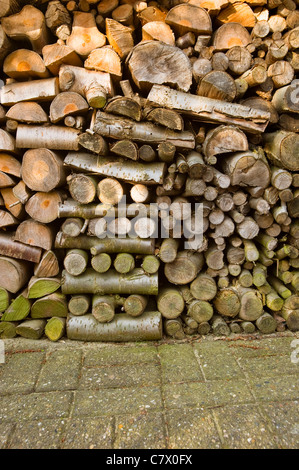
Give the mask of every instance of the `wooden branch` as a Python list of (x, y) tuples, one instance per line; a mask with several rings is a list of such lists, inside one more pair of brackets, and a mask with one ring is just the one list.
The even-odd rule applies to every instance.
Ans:
[(156, 105), (178, 110), (183, 112), (191, 116), (195, 119), (210, 122), (217, 122), (236, 125), (240, 128), (252, 132), (264, 132), (270, 118), (270, 113), (259, 111), (255, 109), (233, 103), (225, 103), (220, 101), (172, 90), (169, 87), (154, 85), (151, 90), (148, 96), (148, 100)]
[(48, 78), (50, 79), (34, 80), (34, 81), (18, 83), (18, 82), (13, 83), (3, 86), (1, 90), (1, 103), (5, 106), (9, 106), (13, 105), (22, 101), (52, 101), (59, 92), (58, 79), (56, 78)]
[(47, 127), (28, 125), (21, 125), (18, 126), (16, 137), (16, 144), (18, 148), (27, 148), (31, 149), (46, 148), (56, 150), (79, 150), (79, 146), (78, 137), (80, 133), (80, 130), (75, 129), (62, 126), (51, 126)]
[(126, 138), (138, 142), (153, 144), (157, 144), (164, 141), (172, 143), (177, 147), (194, 148), (195, 144), (194, 135), (188, 131), (177, 132), (172, 130), (149, 123), (137, 122), (98, 111), (96, 117), (96, 122), (93, 130), (103, 136), (106, 136), (115, 139), (121, 139)]
[(43, 47), (42, 52), (45, 65), (52, 74), (57, 76), (59, 72), (60, 65), (64, 64), (69, 65), (81, 67), (83, 66), (83, 62), (74, 50), (70, 47), (66, 45), (62, 45), (57, 43), (55, 44), (50, 44)]

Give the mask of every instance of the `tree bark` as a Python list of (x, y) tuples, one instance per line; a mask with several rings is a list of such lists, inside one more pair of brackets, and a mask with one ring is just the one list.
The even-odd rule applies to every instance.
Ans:
[(27, 320), (23, 322), (16, 327), (16, 333), (21, 336), (25, 338), (32, 339), (40, 339), (44, 333), (45, 328), (46, 324), (46, 320), (42, 319), (36, 319), (32, 320)]

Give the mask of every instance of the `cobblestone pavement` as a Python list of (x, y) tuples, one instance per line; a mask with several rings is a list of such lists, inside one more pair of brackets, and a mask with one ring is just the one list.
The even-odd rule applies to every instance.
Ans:
[(288, 332), (277, 336), (216, 338), (196, 339), (192, 341), (127, 344), (82, 343), (65, 340), (55, 343), (44, 340), (36, 341), (20, 339), (5, 340), (5, 364), (0, 364), (0, 449), (63, 448), (139, 449), (248, 448), (299, 448), (299, 341), (294, 342), (299, 335)]

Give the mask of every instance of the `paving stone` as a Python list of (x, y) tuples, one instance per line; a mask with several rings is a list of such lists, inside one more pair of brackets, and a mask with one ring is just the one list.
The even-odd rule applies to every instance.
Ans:
[(214, 405), (214, 400), (210, 392), (206, 383), (202, 383), (190, 382), (191, 383), (177, 384), (165, 384), (163, 387), (163, 392), (165, 403), (165, 408), (205, 407)]
[(83, 419), (77, 418), (68, 420), (61, 446), (64, 449), (113, 449), (113, 425), (114, 419), (106, 417), (104, 418), (85, 418)]
[(9, 436), (11, 433), (14, 427), (14, 425), (9, 423), (1, 423), (0, 426), (0, 450), (1, 450), (7, 447), (6, 446)]
[(25, 393), (32, 392), (40, 371), (42, 362), (44, 358), (44, 353), (40, 352), (30, 352), (26, 353), (20, 353), (12, 354), (2, 368), (2, 373), (0, 370), (0, 395), (6, 395), (18, 393)]
[(270, 421), (272, 429), (277, 435), (277, 441), (279, 448), (288, 449), (298, 449), (299, 443), (299, 401), (290, 401), (288, 402), (263, 403), (261, 407), (265, 414), (266, 418)]
[(55, 449), (59, 448), (60, 441), (62, 432), (65, 424), (65, 420), (54, 419), (42, 419), (40, 420), (30, 421), (18, 424), (10, 440), (9, 449)]
[(231, 355), (231, 352), (227, 341), (215, 341), (211, 340), (213, 341), (203, 341), (195, 342), (193, 343), (193, 347), (198, 353), (200, 357), (204, 357), (210, 355), (210, 354), (227, 355)]
[(167, 411), (166, 415), (169, 437), (169, 449), (217, 449), (221, 448), (221, 443), (213, 417), (211, 412), (206, 410), (194, 408), (190, 410), (186, 409), (187, 410), (176, 409)]
[(145, 387), (141, 388), (109, 389), (103, 389), (98, 391), (82, 390), (75, 392), (75, 401), (73, 415), (76, 416), (99, 416), (121, 414), (127, 413), (133, 414), (141, 410), (161, 409), (162, 405), (161, 398), (161, 392), (159, 387)]
[(254, 397), (250, 392), (250, 390), (245, 380), (240, 379), (236, 380), (230, 380), (222, 381), (224, 380), (211, 381), (207, 383), (207, 387), (209, 395), (213, 397), (216, 405), (222, 405), (234, 403), (236, 404), (243, 403), (249, 403), (254, 401)]
[(194, 347), (197, 352), (203, 371), (206, 380), (219, 380), (240, 378), (244, 378), (244, 374), (240, 368), (235, 358), (228, 349), (227, 347), (220, 347), (216, 345), (216, 350), (209, 348), (203, 348), (198, 345)]
[(286, 336), (277, 338), (273, 337), (269, 338), (262, 338), (258, 340), (240, 340), (231, 342), (228, 347), (234, 356), (239, 357), (257, 357), (262, 356), (285, 355), (290, 355), (292, 351), (291, 344), (295, 337), (296, 336)]
[(299, 377), (294, 375), (284, 375), (286, 376), (268, 377), (264, 377), (250, 378), (249, 381), (251, 385), (252, 390), (257, 400), (266, 401), (294, 400), (299, 398)]
[(156, 384), (160, 384), (160, 367), (158, 363), (154, 364), (148, 364), (144, 363), (141, 368), (139, 364), (134, 364), (122, 366), (99, 367), (95, 368), (83, 368), (78, 389), (88, 389), (111, 388), (129, 387), (151, 385)]
[(290, 356), (261, 356), (263, 357), (240, 358), (240, 365), (249, 375), (254, 377), (273, 376), (296, 374), (299, 372), (299, 365), (292, 363)]
[(113, 345), (96, 350), (90, 350), (85, 353), (84, 366), (94, 366), (117, 365), (128, 364), (149, 363), (158, 362), (157, 349), (153, 346), (126, 346), (122, 345), (118, 346)]
[(163, 345), (158, 348), (158, 353), (160, 357), (162, 372), (162, 380), (164, 383), (193, 381), (203, 381), (204, 379), (197, 360), (194, 354), (193, 348), (187, 344), (181, 344), (179, 345)]
[(166, 449), (165, 428), (162, 414), (155, 412), (145, 412), (138, 415), (130, 416), (120, 416), (116, 417), (115, 428), (115, 441), (114, 448), (119, 449)]
[(72, 392), (51, 392), (47, 393), (33, 393), (26, 395), (9, 395), (5, 397), (0, 397), (0, 421), (16, 421), (54, 418), (63, 418), (69, 416), (70, 407), (72, 396)]
[(41, 371), (36, 387), (36, 391), (72, 390), (77, 388), (81, 366), (82, 351), (77, 351), (65, 349), (52, 352), (48, 357)]
[(215, 415), (221, 429), (224, 440), (224, 448), (241, 449), (264, 449), (277, 448), (274, 438), (269, 429), (266, 422), (257, 411), (255, 404), (249, 405), (233, 405), (232, 402), (229, 406), (225, 406), (214, 410)]

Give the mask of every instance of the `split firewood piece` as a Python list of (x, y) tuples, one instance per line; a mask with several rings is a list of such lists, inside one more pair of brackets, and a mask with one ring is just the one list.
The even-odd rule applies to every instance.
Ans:
[(106, 18), (105, 22), (106, 28), (106, 35), (109, 43), (120, 57), (123, 60), (130, 52), (134, 46), (134, 43), (131, 28), (124, 25), (115, 20), (110, 18)]
[(24, 204), (27, 202), (31, 195), (32, 194), (30, 190), (26, 186), (25, 184), (21, 179), (18, 184), (12, 188), (13, 195), (23, 204)]
[(66, 180), (65, 168), (63, 164), (63, 159), (56, 153), (45, 148), (40, 148), (38, 149), (31, 149), (24, 153), (22, 164), (22, 178), (24, 182), (31, 190), (38, 191), (48, 192), (55, 188), (64, 184)]
[(25, 338), (32, 339), (40, 339), (44, 333), (45, 328), (46, 324), (46, 320), (42, 319), (35, 319), (33, 320), (27, 320), (21, 323), (16, 327), (16, 331), (17, 335), (19, 335)]
[(137, 122), (98, 111), (96, 115), (96, 121), (94, 127), (94, 131), (105, 137), (105, 136), (114, 139), (122, 139), (126, 138), (138, 142), (150, 144), (158, 144), (165, 141), (171, 143), (177, 147), (190, 148), (195, 148), (195, 141), (193, 133), (189, 131), (177, 132), (170, 129), (154, 125), (155, 124), (144, 122)]
[(260, 156), (258, 152), (245, 151), (237, 153), (225, 158), (222, 163), (224, 171), (230, 178), (233, 186), (237, 185), (246, 186), (253, 186), (266, 188), (270, 184), (271, 173), (267, 161)]
[(102, 0), (98, 3), (97, 8), (98, 14), (104, 17), (109, 16), (112, 12), (114, 10), (118, 7), (119, 1), (120, 0)]
[(185, 250), (177, 253), (176, 259), (172, 262), (165, 264), (164, 271), (165, 275), (169, 282), (173, 284), (177, 284), (182, 285), (187, 284), (193, 281), (199, 272), (202, 268), (204, 264), (204, 257), (202, 253), (194, 253), (188, 250)]
[(25, 209), (28, 215), (35, 220), (42, 223), (48, 224), (53, 221), (58, 217), (58, 213), (59, 205), (62, 201), (62, 197), (60, 193), (56, 191), (52, 191), (47, 193), (43, 192), (37, 192), (30, 198), (26, 204)]
[(121, 140), (116, 142), (116, 143), (111, 145), (110, 150), (114, 154), (128, 158), (132, 160), (138, 160), (138, 146), (133, 142), (129, 140)]
[(179, 37), (182, 36), (188, 32), (193, 32), (198, 35), (201, 34), (212, 34), (212, 23), (209, 14), (202, 8), (194, 5), (183, 3), (185, 4), (178, 5), (170, 9), (165, 19), (165, 22), (172, 27), (172, 28)]
[(2, 129), (0, 129), (0, 152), (7, 152), (12, 153), (18, 155), (19, 153), (18, 149), (16, 147), (16, 142), (14, 137), (9, 133)]
[(29, 315), (31, 306), (31, 302), (28, 298), (28, 290), (26, 289), (13, 300), (1, 318), (1, 321), (21, 321), (25, 319)]
[(46, 148), (56, 150), (79, 150), (79, 146), (78, 137), (81, 131), (79, 130), (62, 126), (51, 126), (47, 127), (28, 125), (21, 125), (18, 126), (16, 137), (17, 147), (20, 148), (26, 148), (33, 149)]
[[(280, 88), (276, 90), (273, 96), (272, 103), (279, 114), (283, 112), (299, 113), (299, 101), (297, 97), (299, 90), (298, 83), (293, 82), (293, 84)], [(292, 116), (287, 116), (290, 117)]]
[(0, 312), (1, 312), (5, 311), (8, 307), (10, 303), (11, 299), (11, 294), (4, 288), (0, 287)]
[(39, 278), (32, 276), (28, 284), (28, 298), (31, 299), (40, 298), (51, 294), (55, 292), (60, 288), (61, 284), (61, 279), (52, 277), (53, 278)]
[(17, 0), (4, 0), (1, 2), (0, 11), (0, 18), (14, 14), (21, 10), (21, 3)]
[(248, 150), (248, 143), (246, 135), (238, 127), (232, 126), (227, 126), (223, 125), (211, 130), (207, 133), (206, 138), (203, 145), (203, 152), (207, 159), (222, 154), (238, 151), (244, 151)]
[(6, 113), (4, 108), (2, 108), (4, 107), (0, 105), (0, 122), (1, 124), (5, 123), (6, 119)]
[(233, 47), (238, 46), (245, 47), (252, 42), (251, 37), (249, 33), (244, 26), (235, 22), (224, 24), (217, 29), (213, 37), (213, 45), (216, 51), (224, 51)]
[(249, 87), (254, 87), (258, 85), (260, 85), (266, 82), (267, 78), (267, 72), (264, 66), (260, 65), (254, 65), (251, 69), (247, 70), (244, 74), (242, 74), (240, 78), (245, 80), (247, 83)]
[(112, 18), (122, 24), (133, 28), (134, 30), (134, 14), (133, 5), (132, 5), (128, 3), (124, 3), (116, 8), (112, 13)]
[(18, 225), (20, 221), (9, 212), (1, 209), (0, 212), (0, 228), (10, 227), (16, 225)]
[(47, 79), (36, 80), (27, 82), (16, 82), (3, 86), (1, 90), (1, 103), (5, 106), (10, 106), (23, 101), (52, 101), (59, 92), (59, 84), (57, 78), (51, 78)]
[(132, 119), (136, 121), (140, 121), (142, 116), (141, 110), (141, 106), (133, 99), (129, 97), (117, 96), (111, 99), (110, 99), (105, 108), (105, 112), (118, 115), (127, 117)]
[(59, 263), (56, 255), (53, 251), (49, 250), (48, 250), (46, 251), (45, 251), (39, 263), (34, 266), (34, 276), (39, 277), (54, 277), (58, 275), (59, 273), (60, 268), (59, 267)]
[(247, 3), (239, 3), (234, 2), (233, 4), (228, 6), (227, 8), (223, 9), (217, 17), (217, 22), (221, 24), (232, 23), (232, 22), (237, 23), (247, 28), (254, 28), (256, 21), (255, 15), (250, 7)]
[(75, 92), (62, 92), (57, 95), (52, 102), (50, 106), (50, 119), (52, 123), (57, 123), (63, 119), (67, 116), (79, 115), (87, 113), (89, 109), (89, 106), (85, 99), (79, 94)]
[(24, 208), (23, 204), (19, 201), (19, 199), (15, 197), (12, 188), (5, 188), (1, 189), (1, 194), (3, 198), (5, 206), (5, 207), (8, 211), (12, 213), (12, 215), (19, 219), (23, 219), (25, 217)]
[(26, 261), (22, 260), (18, 260), (9, 257), (1, 256), (0, 259), (0, 286), (4, 288), (9, 292), (14, 293), (18, 292), (28, 281), (30, 277), (31, 273), (31, 268), (30, 264)]
[(189, 0), (188, 4), (199, 6), (203, 8), (208, 11), (208, 12), (211, 16), (215, 16), (219, 13), (221, 9), (227, 6), (229, 2), (228, 0)]
[(66, 319), (57, 316), (53, 316), (50, 320), (48, 320), (44, 330), (45, 335), (46, 335), (49, 340), (55, 342), (62, 338), (64, 336), (66, 328)]
[(17, 80), (26, 80), (29, 78), (45, 78), (49, 77), (49, 73), (40, 55), (33, 51), (25, 49), (18, 49), (7, 56), (3, 64), (3, 69), (4, 73), (10, 77)]
[(263, 132), (267, 125), (270, 118), (270, 114), (256, 109), (234, 103), (229, 103), (178, 91), (169, 88), (165, 86), (154, 85), (151, 90), (148, 96), (148, 100), (160, 106), (164, 106), (168, 108), (177, 110), (191, 116), (195, 119), (211, 122), (222, 122), (229, 124), (237, 125), (239, 128), (253, 132)]
[(91, 134), (88, 132), (86, 132), (81, 134), (80, 133), (78, 141), (80, 146), (90, 151), (99, 155), (107, 155), (109, 149), (107, 144), (103, 137), (95, 133)]
[(281, 130), (268, 134), (264, 134), (265, 149), (267, 156), (271, 161), (275, 165), (279, 167), (287, 169), (293, 171), (298, 171), (299, 169), (298, 151), (299, 145), (299, 138), (298, 134), (284, 131), (285, 130)]
[(67, 319), (67, 337), (71, 339), (87, 341), (137, 341), (143, 341), (158, 340), (162, 338), (162, 318), (160, 312), (156, 311), (154, 312), (146, 312), (140, 317), (135, 318), (125, 314), (119, 314), (111, 322), (105, 323), (100, 323), (90, 314), (82, 316), (74, 316)]
[(240, 298), (240, 307), (239, 316), (242, 320), (249, 321), (256, 321), (263, 313), (263, 304), (259, 294), (256, 290), (239, 286), (236, 289)]
[(166, 16), (166, 12), (160, 9), (155, 6), (149, 6), (139, 12), (138, 17), (138, 18), (143, 26), (148, 23), (156, 21), (163, 22), (165, 21)]
[(59, 83), (61, 91), (70, 91), (78, 93), (85, 97), (89, 105), (95, 108), (103, 107), (106, 102), (107, 96), (113, 96), (114, 94), (113, 86), (110, 75), (107, 73), (89, 70), (79, 67), (65, 65), (61, 65), (59, 72)]
[(72, 19), (68, 11), (65, 7), (60, 1), (56, 0), (51, 0), (48, 4), (45, 16), (46, 25), (52, 32), (55, 35), (60, 39), (64, 41), (70, 36), (71, 32)]
[(19, 178), (21, 177), (21, 163), (14, 157), (9, 154), (2, 152), (0, 152), (0, 171), (1, 171), (7, 174), (15, 176)]
[(18, 122), (30, 123), (43, 124), (48, 122), (48, 117), (42, 107), (37, 103), (27, 101), (29, 102), (21, 102), (14, 105), (10, 107), (6, 114), (6, 118), (14, 120)]
[(156, 274), (148, 276), (141, 268), (137, 268), (126, 274), (120, 274), (113, 270), (110, 270), (103, 274), (97, 273), (92, 269), (88, 268), (81, 276), (72, 276), (65, 271), (62, 274), (62, 293), (67, 294), (130, 294), (153, 295), (158, 295), (158, 275)]
[(148, 110), (145, 114), (147, 120), (152, 121), (157, 124), (177, 131), (181, 131), (184, 130), (184, 121), (180, 114), (175, 111), (170, 109), (160, 108), (155, 108)]
[(44, 14), (38, 9), (31, 5), (25, 5), (20, 12), (2, 19), (2, 27), (8, 36), (18, 41), (25, 40), (29, 40), (34, 51), (40, 54), (44, 46), (49, 43), (48, 34)]
[(3, 339), (9, 339), (13, 338), (17, 336), (16, 329), (16, 328), (18, 325), (18, 323), (16, 322), (6, 322), (2, 321), (0, 324), (0, 338)]
[(70, 47), (66, 45), (54, 44), (49, 44), (44, 47), (42, 51), (45, 66), (46, 66), (53, 75), (58, 75), (60, 65), (64, 64), (82, 67), (83, 63), (75, 51)]
[(73, 14), (73, 18), (72, 31), (70, 36), (66, 40), (66, 44), (82, 57), (85, 58), (89, 55), (92, 50), (100, 47), (104, 46), (106, 42), (106, 38), (98, 29), (96, 24), (94, 15), (90, 13), (84, 12), (75, 11)]
[(240, 101), (240, 104), (242, 104), (251, 108), (253, 108), (261, 110), (270, 113), (270, 122), (271, 124), (275, 124), (279, 121), (279, 116), (276, 110), (272, 104), (268, 101), (258, 96), (253, 96)]
[(173, 32), (169, 25), (168, 25), (162, 21), (152, 21), (147, 23), (142, 26), (142, 41), (155, 40), (160, 41), (173, 46), (175, 45), (175, 37)]
[(177, 89), (188, 92), (192, 82), (192, 71), (189, 59), (179, 48), (164, 43), (159, 41), (144, 41), (135, 46), (127, 59), (129, 71), (135, 84), (144, 92), (148, 92), (153, 84), (170, 84)]
[(19, 224), (16, 231), (14, 235), (14, 241), (22, 243), (34, 247), (38, 247), (47, 250), (51, 250), (54, 240), (54, 232), (50, 227), (46, 225), (33, 220), (28, 219)]
[(41, 253), (42, 251), (40, 247), (30, 246), (24, 244), (17, 241), (13, 233), (0, 233), (0, 254), (6, 256), (14, 258), (21, 259), (32, 262), (37, 263), (40, 261)]
[(122, 76), (122, 69), (121, 60), (119, 56), (111, 46), (105, 46), (100, 48), (94, 49), (88, 56), (84, 63), (84, 67), (89, 70), (94, 70), (108, 73), (116, 80), (121, 80)]
[(68, 187), (72, 198), (76, 201), (82, 204), (87, 204), (93, 201), (95, 198), (97, 190), (97, 180), (91, 176), (83, 174), (72, 174), (67, 177)]

